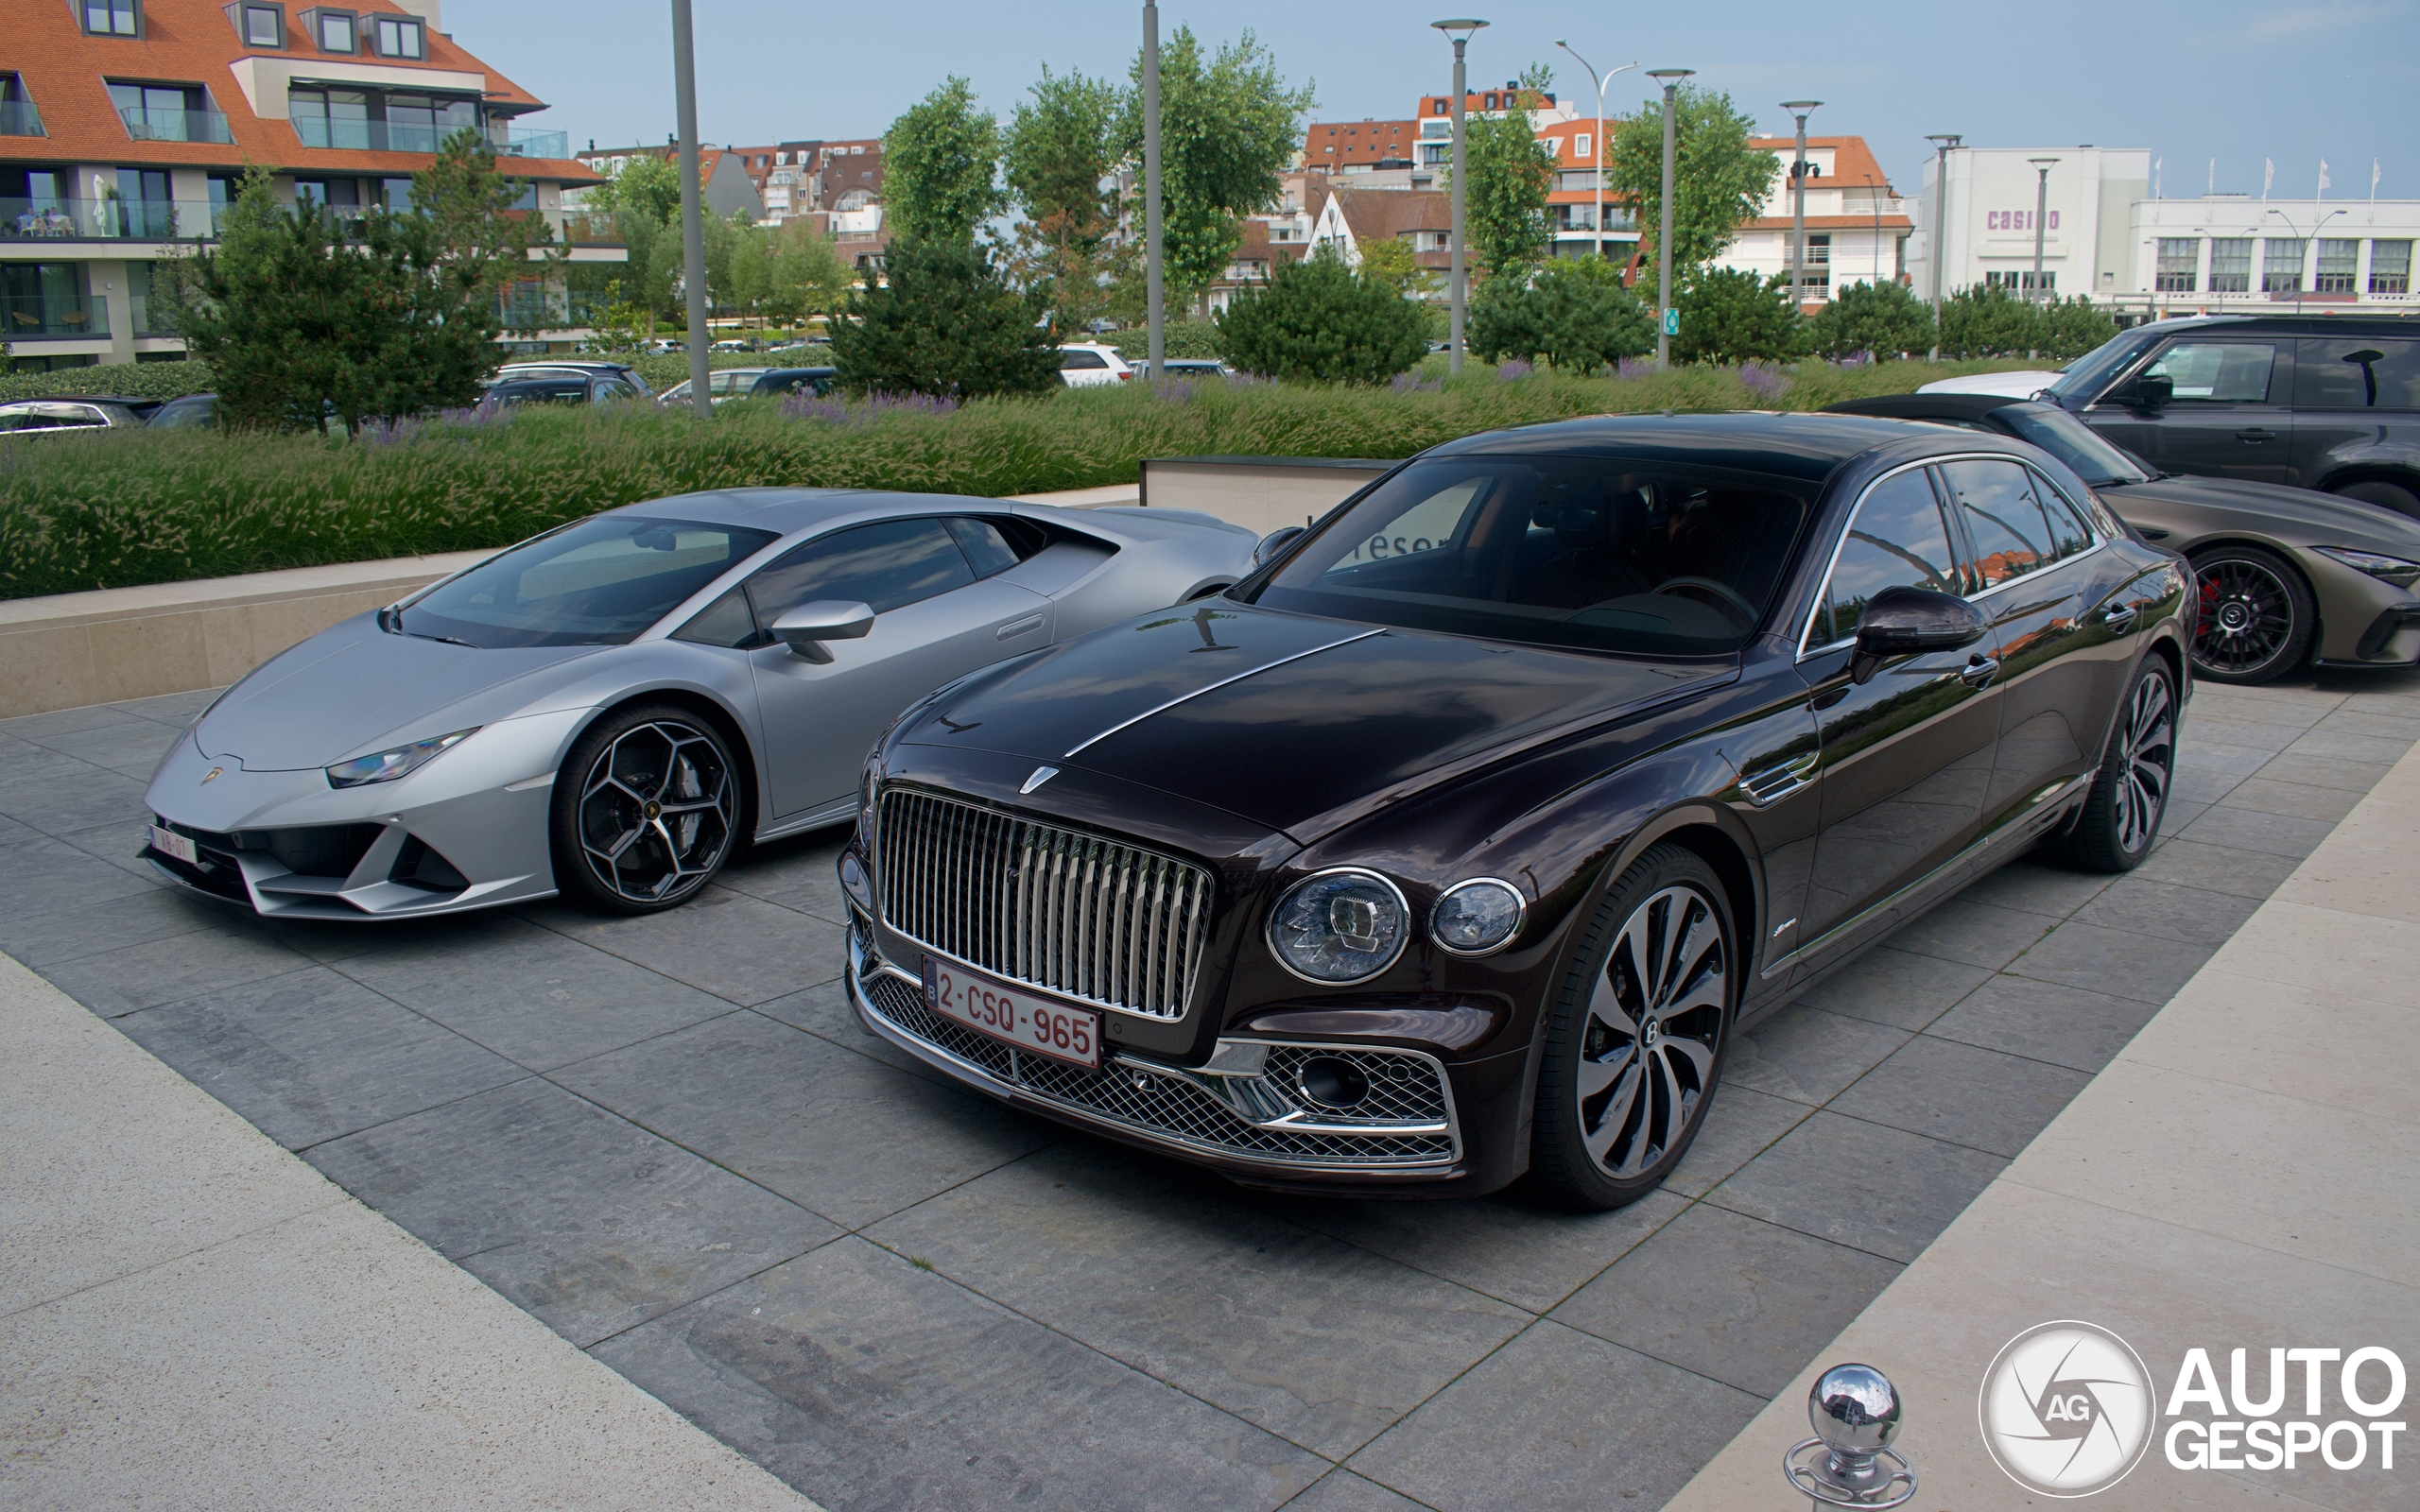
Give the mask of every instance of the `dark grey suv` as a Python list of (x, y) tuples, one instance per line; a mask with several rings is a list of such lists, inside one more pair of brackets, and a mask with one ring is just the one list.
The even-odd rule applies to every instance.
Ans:
[(2127, 331), (2070, 366), (2043, 396), (2080, 415), (2093, 427), (2162, 472), (2248, 479), (2335, 492), (2420, 518), (2420, 317), (2331, 316), (2221, 316), (2153, 322)]

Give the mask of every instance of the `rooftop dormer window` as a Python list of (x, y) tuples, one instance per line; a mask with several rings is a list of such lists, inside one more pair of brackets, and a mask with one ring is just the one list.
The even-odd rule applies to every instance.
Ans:
[(424, 23), (419, 18), (380, 15), (371, 19), (374, 22), (373, 33), (376, 50), (382, 57), (411, 60), (424, 59), (426, 51)]
[(283, 5), (251, 3), (248, 0), (240, 0), (225, 9), (246, 47), (282, 49), (286, 45), (285, 9)]
[(304, 27), (319, 50), (325, 53), (353, 54), (359, 52), (357, 17), (354, 11), (316, 9), (301, 13)]
[(142, 17), (140, 0), (76, 0), (83, 29), (88, 35), (132, 37), (142, 36)]

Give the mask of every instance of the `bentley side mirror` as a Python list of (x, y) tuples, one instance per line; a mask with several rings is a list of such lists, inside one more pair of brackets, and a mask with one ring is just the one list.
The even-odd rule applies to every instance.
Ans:
[(834, 660), (832, 653), (822, 643), (833, 640), (862, 638), (869, 633), (875, 620), (874, 611), (863, 602), (822, 600), (802, 604), (783, 613), (770, 627), (771, 634), (788, 646), (793, 655), (813, 662), (827, 663)]
[(2138, 377), (2133, 387), (2133, 403), (2138, 407), (2151, 410), (2158, 410), (2172, 403), (2174, 384), (2170, 375), (2152, 373)]
[(1278, 555), (1297, 538), (1305, 534), (1305, 527), (1288, 525), (1275, 530), (1261, 540), (1254, 549), (1253, 562), (1255, 569), (1265, 565)]
[(1900, 586), (1882, 589), (1865, 603), (1856, 629), (1856, 648), (1849, 666), (1853, 682), (1861, 685), (1870, 681), (1887, 659), (1913, 654), (1956, 650), (1982, 639), (1989, 626), (1981, 610), (1962, 597), (1937, 591)]

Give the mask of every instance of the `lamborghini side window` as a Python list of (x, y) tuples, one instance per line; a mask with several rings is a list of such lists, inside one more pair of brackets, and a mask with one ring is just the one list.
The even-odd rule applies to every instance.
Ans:
[(751, 611), (745, 588), (733, 588), (675, 632), (669, 638), (698, 644), (737, 648), (752, 644), (758, 637), (758, 629)]
[(953, 536), (938, 519), (888, 520), (855, 527), (804, 543), (751, 578), (747, 587), (758, 622), (769, 626), (789, 609), (814, 601), (864, 601), (879, 615), (974, 582), (976, 576)]

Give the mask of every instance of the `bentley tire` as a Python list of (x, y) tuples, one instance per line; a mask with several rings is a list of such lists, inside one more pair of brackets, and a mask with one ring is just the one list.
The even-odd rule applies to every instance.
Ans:
[(559, 771), (551, 795), (551, 850), (558, 887), (565, 897), (602, 912), (648, 914), (683, 903), (710, 882), (732, 851), (738, 822), (740, 776), (725, 738), (694, 713), (668, 705), (625, 709), (597, 721), (576, 744)]
[(1679, 846), (1659, 845), (1643, 853), (1610, 888), (1586, 925), (1572, 971), (1549, 1009), (1536, 1094), (1530, 1182), (1540, 1194), (1564, 1206), (1599, 1211), (1624, 1206), (1655, 1188), (1682, 1159), (1703, 1124), (1720, 1078), (1739, 985), (1735, 927), (1720, 880), (1703, 858)]
[(2145, 659), (2120, 705), (2108, 746), (2081, 815), (2066, 838), (2067, 858), (2083, 868), (2106, 872), (2131, 871), (2149, 855), (2168, 806), (2174, 770), (2177, 707), (2171, 674), (2164, 662), (2154, 655)]
[(2199, 613), (2191, 653), (2195, 675), (2218, 682), (2241, 685), (2265, 683), (2298, 668), (2308, 660), (2318, 619), (2314, 601), (2300, 574), (2275, 554), (2253, 546), (2221, 546), (2194, 556), (2191, 562), (2199, 595)]

